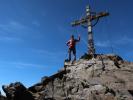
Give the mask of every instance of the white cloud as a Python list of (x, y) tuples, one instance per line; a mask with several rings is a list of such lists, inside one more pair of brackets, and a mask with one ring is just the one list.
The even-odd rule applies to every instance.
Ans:
[(12, 62), (9, 64), (11, 64), (17, 68), (21, 69), (30, 68), (43, 68), (45, 66), (41, 65), (29, 63), (19, 62)]
[(5, 67), (2, 68), (6, 68), (7, 65), (8, 68), (8, 66), (12, 66), (12, 68), (22, 69), (33, 68), (40, 68), (38, 69), (47, 68), (45, 66), (37, 64), (31, 63), (22, 62), (20, 61), (21, 62), (17, 61), (19, 62), (11, 61), (13, 62), (7, 61), (9, 62), (5, 61), (0, 61), (0, 64), (5, 66)]
[(65, 54), (64, 52), (60, 51), (55, 51), (51, 52), (53, 51), (43, 50), (33, 50), (36, 52), (42, 55), (49, 56), (50, 57), (54, 57), (58, 55), (59, 56), (61, 56)]
[[(14, 41), (23, 40), (24, 36), (27, 35), (32, 34), (36, 31), (34, 30), (33, 32), (33, 29), (17, 21), (12, 20), (10, 21), (9, 22), (4, 24), (0, 24), (0, 40), (3, 41)], [(36, 24), (37, 26), (37, 23), (33, 23)]]
[(117, 45), (130, 44), (130, 46), (133, 42), (133, 38), (127, 37), (128, 36), (123, 36), (118, 39), (118, 40), (112, 42)]
[[(59, 51), (54, 51), (42, 50), (34, 49), (34, 51), (36, 54), (45, 58), (52, 63), (56, 62), (60, 62), (62, 58), (65, 57), (66, 53), (67, 52)], [(64, 58), (64, 59), (65, 59), (66, 58)]]
[(116, 39), (118, 40), (107, 41), (109, 40), (105, 41), (98, 41), (94, 44), (96, 44), (96, 46), (103, 47), (110, 47), (108, 46), (112, 45), (117, 47), (119, 45), (123, 45), (127, 44), (132, 45), (133, 43), (133, 39), (129, 37), (125, 36), (124, 36), (120, 38)]
[(22, 24), (16, 21), (13, 21), (13, 20), (5, 24), (0, 24), (0, 29), (6, 32), (16, 33), (17, 32), (24, 30), (26, 27)]
[(0, 36), (0, 41), (7, 42), (8, 41), (12, 42), (10, 41), (20, 41), (23, 40), (17, 37), (13, 37), (5, 36)]
[(103, 47), (109, 47), (110, 45), (109, 41), (102, 41), (104, 42), (99, 41), (97, 43), (96, 41), (96, 46)]
[(5, 24), (0, 24), (0, 31), (1, 29), (0, 34), (0, 40), (3, 41), (15, 41), (22, 40), (20, 36), (20, 35), (23, 31), (27, 29), (27, 27), (20, 23), (16, 21), (13, 21), (13, 20)]

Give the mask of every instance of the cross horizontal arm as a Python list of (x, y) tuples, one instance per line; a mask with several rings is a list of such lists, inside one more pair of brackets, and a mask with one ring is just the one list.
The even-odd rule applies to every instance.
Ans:
[(80, 19), (82, 20), (77, 20), (71, 23), (72, 26), (76, 26), (82, 24), (87, 23), (87, 19), (85, 18)]
[[(109, 13), (103, 12), (100, 13), (96, 15), (91, 16), (91, 21), (99, 18), (104, 17), (109, 15)], [(90, 18), (90, 17), (89, 16), (89, 18)]]
[(96, 19), (104, 17), (109, 15), (109, 13), (103, 12), (100, 13), (96, 15), (89, 16), (85, 16), (87, 17), (80, 19), (82, 20), (77, 20), (71, 23), (72, 26), (76, 26), (82, 24), (84, 24), (88, 22), (88, 20), (89, 18), (91, 22), (92, 21)]

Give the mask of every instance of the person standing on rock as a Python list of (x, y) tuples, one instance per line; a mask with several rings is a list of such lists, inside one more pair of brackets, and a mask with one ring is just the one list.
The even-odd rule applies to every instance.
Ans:
[(69, 56), (68, 61), (71, 61), (71, 52), (72, 52), (74, 56), (74, 60), (72, 61), (76, 61), (76, 43), (80, 41), (80, 36), (79, 34), (78, 39), (75, 39), (73, 34), (72, 36), (71, 34), (71, 36), (70, 40), (66, 43), (69, 48), (68, 50)]

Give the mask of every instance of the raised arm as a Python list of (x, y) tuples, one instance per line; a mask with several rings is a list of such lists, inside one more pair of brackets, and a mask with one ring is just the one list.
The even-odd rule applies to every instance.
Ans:
[(80, 36), (79, 34), (78, 39), (76, 39), (76, 42), (79, 42), (80, 40)]

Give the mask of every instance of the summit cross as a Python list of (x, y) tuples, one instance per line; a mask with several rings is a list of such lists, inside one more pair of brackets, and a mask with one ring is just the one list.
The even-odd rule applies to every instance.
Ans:
[(107, 16), (110, 14), (107, 12), (101, 12), (97, 14), (95, 12), (91, 12), (90, 6), (87, 6), (86, 9), (86, 16), (80, 19), (81, 20), (76, 20), (70, 24), (74, 27), (75, 26), (86, 24), (87, 25), (88, 33), (88, 54), (93, 55), (95, 54), (94, 40), (93, 37), (92, 27), (94, 26), (98, 23), (95, 23), (95, 25), (92, 25), (92, 21), (94, 20), (98, 20), (96, 21), (98, 22), (99, 19), (103, 17)]

